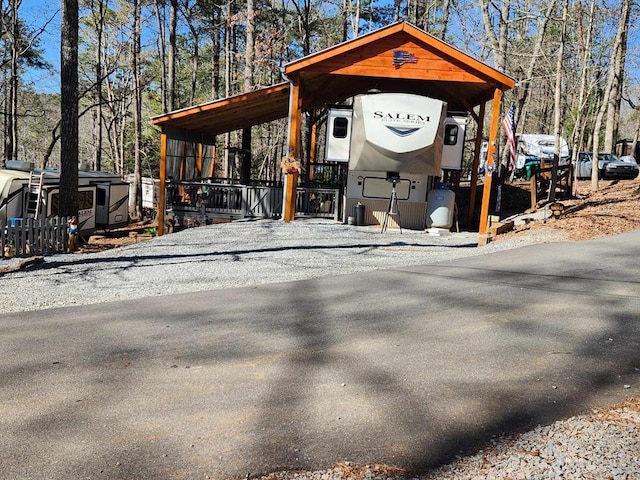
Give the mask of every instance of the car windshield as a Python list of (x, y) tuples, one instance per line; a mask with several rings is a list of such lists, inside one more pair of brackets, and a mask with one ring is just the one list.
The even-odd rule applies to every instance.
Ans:
[(599, 160), (603, 160), (609, 162), (616, 161), (620, 161), (620, 159), (615, 155), (611, 153), (599, 153), (598, 156)]

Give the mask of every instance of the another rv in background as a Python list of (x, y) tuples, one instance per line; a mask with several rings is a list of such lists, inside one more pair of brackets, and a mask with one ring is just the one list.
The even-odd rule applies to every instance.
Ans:
[[(517, 146), (515, 178), (530, 178), (532, 170), (545, 161), (552, 161), (555, 154), (555, 136), (547, 134), (522, 134), (517, 137)], [(564, 138), (560, 137), (560, 154), (559, 165), (567, 165), (570, 161), (570, 154), (567, 142)]]
[[(46, 218), (58, 216), (58, 208), (60, 188), (60, 171), (52, 169), (37, 170), (33, 168), (33, 162), (9, 161), (4, 169), (0, 169), (0, 221), (6, 224), (17, 219), (32, 218)], [(79, 229), (83, 233), (90, 233), (98, 229), (112, 229), (127, 225), (129, 221), (128, 208), (129, 184), (116, 175), (99, 171), (80, 170), (78, 174)]]

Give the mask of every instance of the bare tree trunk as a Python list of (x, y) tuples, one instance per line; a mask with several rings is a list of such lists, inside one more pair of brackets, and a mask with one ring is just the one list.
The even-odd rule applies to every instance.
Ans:
[(177, 108), (176, 92), (176, 70), (177, 48), (177, 26), (178, 4), (178, 0), (171, 0), (170, 5), (169, 51), (168, 62), (168, 73), (167, 86), (169, 95), (168, 96), (168, 106), (171, 112)]
[(221, 47), (220, 36), (220, 32), (217, 27), (220, 22), (222, 15), (220, 8), (216, 6), (212, 14), (212, 20), (210, 29), (210, 33), (213, 49), (212, 62), (211, 93), (212, 99), (220, 98), (220, 53)]
[(244, 91), (248, 91), (252, 90), (254, 85), (253, 80), (254, 71), (255, 41), (254, 34), (255, 28), (254, 21), (255, 23), (254, 7), (253, 0), (247, 0), (247, 16), (246, 37), (244, 72)]
[(153, 4), (157, 23), (158, 33), (158, 38), (157, 43), (159, 56), (159, 60), (161, 68), (160, 83), (162, 112), (168, 112), (167, 105), (168, 105), (167, 98), (167, 73), (166, 50), (164, 9), (161, 10), (160, 0), (154, 0)]
[(554, 125), (555, 147), (554, 163), (553, 167), (551, 184), (549, 190), (549, 201), (554, 203), (555, 199), (557, 178), (557, 170), (561, 155), (561, 149), (560, 140), (562, 136), (562, 113), (561, 109), (563, 68), (564, 53), (566, 37), (566, 33), (568, 14), (568, 0), (564, 0), (562, 7), (563, 11), (561, 36), (560, 43), (557, 53), (556, 73), (556, 77), (554, 101)]
[(400, 16), (402, 1), (403, 0), (394, 0), (393, 17), (393, 21), (396, 22), (399, 20)]
[[(247, 0), (247, 19), (245, 49), (244, 79), (243, 88), (245, 92), (251, 91), (254, 87), (253, 76), (254, 72), (255, 42), (254, 34), (255, 28), (255, 17), (253, 0)], [(252, 128), (248, 127), (242, 130), (242, 144), (240, 178), (241, 183), (245, 184), (249, 183), (251, 175), (252, 152), (251, 149), (252, 143), (251, 139), (252, 135)]]
[[(611, 92), (607, 100), (607, 108), (604, 139), (604, 152), (613, 152), (615, 139), (616, 135), (622, 95), (622, 86), (623, 82), (627, 49), (628, 27), (629, 19), (627, 18), (625, 25), (621, 25), (622, 30), (619, 34), (621, 38), (619, 43), (616, 43), (617, 47), (614, 51), (612, 62), (615, 67)], [(623, 3), (623, 13), (626, 11)], [(630, 6), (627, 16), (630, 16)]]
[[(303, 56), (309, 55), (311, 51), (311, 0), (293, 0), (292, 2), (297, 12), (298, 16), (299, 32), (302, 37), (303, 51)], [(347, 0), (347, 4), (350, 9), (350, 2)], [(357, 37), (357, 32), (353, 34)]]
[(19, 80), (18, 61), (20, 53), (20, 44), (21, 39), (20, 24), (18, 14), (18, 10), (21, 4), (21, 0), (11, 0), (9, 4), (10, 25), (6, 32), (10, 38), (10, 60), (9, 91), (8, 100), (6, 106), (7, 110), (5, 130), (5, 155), (7, 160), (17, 159), (18, 141), (18, 127), (17, 123), (18, 111), (18, 98)]
[(198, 75), (199, 63), (199, 27), (197, 23), (197, 16), (195, 15), (194, 8), (188, 5), (189, 1), (185, 7), (184, 16), (193, 39), (193, 53), (191, 59), (191, 80), (189, 101), (190, 105), (194, 105), (196, 96)]
[(501, 71), (505, 71), (507, 55), (507, 51), (509, 27), (508, 21), (511, 2), (508, 0), (504, 0), (501, 7), (498, 28), (498, 34), (494, 33), (489, 7), (495, 5), (487, 0), (479, 0), (481, 6), (484, 31), (489, 41), (496, 68)]
[[(229, 97), (231, 94), (231, 87), (232, 55), (231, 56), (232, 44), (231, 40), (232, 32), (232, 16), (233, 0), (228, 5), (225, 22), (225, 97)], [(230, 157), (231, 135), (228, 131), (224, 136), (224, 174), (225, 178), (231, 178)]]
[(61, 164), (59, 210), (59, 215), (69, 217), (78, 215), (78, 29), (79, 25), (78, 16), (78, 0), (62, 0), (61, 48)]
[[(580, 147), (583, 143), (583, 138), (586, 121), (584, 113), (587, 107), (587, 79), (590, 66), (592, 53), (591, 46), (594, 23), (595, 0), (591, 0), (590, 5), (588, 21), (588, 28), (584, 44), (579, 42), (582, 64), (582, 68), (580, 74), (580, 88), (575, 109), (576, 112), (575, 116), (576, 120), (572, 134), (572, 161), (574, 164), (578, 157)], [(579, 26), (582, 27), (581, 15), (581, 3), (578, 3)], [(582, 28), (577, 29), (581, 32)], [(577, 168), (575, 173), (577, 174)]]
[[(350, 0), (342, 0), (342, 42), (346, 41), (348, 38), (348, 26), (349, 20)], [(396, 19), (393, 21), (397, 21), (397, 17)], [(395, 1), (401, 1), (397, 0)]]
[[(103, 35), (105, 24), (105, 18), (106, 6), (103, 0), (98, 0), (96, 4), (92, 1), (92, 10), (95, 19), (96, 39), (95, 64), (95, 76), (96, 80), (94, 92), (94, 103), (95, 107), (92, 112), (93, 128), (93, 144), (94, 148), (93, 157), (93, 166), (96, 171), (100, 171), (102, 167), (103, 133), (103, 104), (102, 100), (103, 94), (103, 73), (102, 69), (103, 65)], [(97, 12), (95, 11), (97, 6)]]
[[(591, 185), (592, 191), (597, 191), (599, 187), (598, 180), (598, 159), (600, 132), (602, 125), (603, 119), (607, 110), (614, 86), (617, 81), (616, 77), (619, 73), (619, 68), (615, 61), (612, 61), (608, 73), (607, 82), (600, 107), (598, 112), (594, 126), (594, 136), (592, 150), (592, 168)], [(628, 26), (632, 4), (632, 0), (622, 0), (622, 9), (615, 41), (613, 48), (614, 54), (622, 47), (622, 43), (626, 40), (626, 33)]]
[(440, 39), (445, 40), (448, 28), (449, 19), (450, 15), (450, 4), (451, 4), (450, 0), (443, 0), (442, 7), (442, 24), (440, 34)]
[(133, 188), (135, 195), (129, 199), (130, 205), (129, 211), (138, 219), (142, 217), (142, 177), (141, 158), (142, 136), (142, 93), (140, 73), (141, 33), (140, 21), (141, 11), (139, 0), (133, 0), (133, 31), (132, 60), (133, 88), (134, 118), (134, 175)]

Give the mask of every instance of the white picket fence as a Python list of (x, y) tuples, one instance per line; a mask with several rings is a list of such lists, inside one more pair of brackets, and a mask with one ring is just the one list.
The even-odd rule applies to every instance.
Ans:
[(0, 242), (4, 252), (5, 246), (9, 247), (14, 255), (18, 257), (42, 256), (65, 252), (68, 240), (67, 217), (55, 217), (44, 219), (13, 219), (8, 225), (0, 220)]

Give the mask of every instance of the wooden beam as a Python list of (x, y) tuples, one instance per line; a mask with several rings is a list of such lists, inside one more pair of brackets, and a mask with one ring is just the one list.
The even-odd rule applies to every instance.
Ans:
[(302, 102), (301, 87), (298, 85), (293, 85), (291, 92), (291, 109), (289, 117), (289, 156), (299, 160), (300, 150), (300, 145), (302, 118), (302, 110), (301, 106)]
[[(289, 127), (289, 149), (288, 156), (293, 159), (300, 161), (300, 148), (302, 109), (302, 104), (301, 89), (300, 85), (292, 85), (290, 102)], [(295, 219), (296, 194), (298, 175), (287, 174), (284, 202), (284, 218), (285, 224)]]
[(159, 185), (158, 202), (157, 223), (156, 230), (158, 235), (160, 236), (164, 234), (164, 228), (165, 214), (166, 200), (165, 196), (166, 188), (166, 160), (168, 136), (166, 132), (166, 127), (163, 126), (160, 139), (160, 158)]
[(247, 127), (242, 130), (242, 146), (241, 159), (240, 178), (240, 182), (245, 185), (249, 184), (251, 175), (251, 166), (252, 154), (251, 150), (252, 136), (252, 127)]
[(211, 151), (211, 160), (209, 169), (207, 177), (212, 178), (214, 177), (216, 160), (217, 153), (215, 141), (214, 141), (212, 145), (210, 145)]
[(198, 177), (202, 177), (203, 161), (203, 151), (202, 134), (200, 140), (198, 144), (197, 158), (196, 165), (196, 169)]
[(467, 226), (471, 226), (475, 224), (475, 205), (480, 155), (481, 151), (484, 120), (486, 103), (482, 103), (480, 106), (480, 110), (476, 120), (477, 124), (477, 130), (474, 147), (474, 155), (472, 165), (469, 204), (467, 220)]
[(488, 220), (489, 204), (494, 166), (494, 161), (493, 157), (495, 152), (498, 129), (500, 121), (500, 106), (502, 94), (502, 90), (496, 88), (494, 91), (491, 122), (488, 147), (483, 189), (483, 195), (481, 208), (479, 232), (480, 235), (487, 235)]
[(317, 135), (318, 132), (317, 127), (317, 116), (313, 115), (311, 131), (310, 145), (309, 150), (308, 178), (310, 182), (314, 179), (315, 169), (314, 165), (316, 161)]

